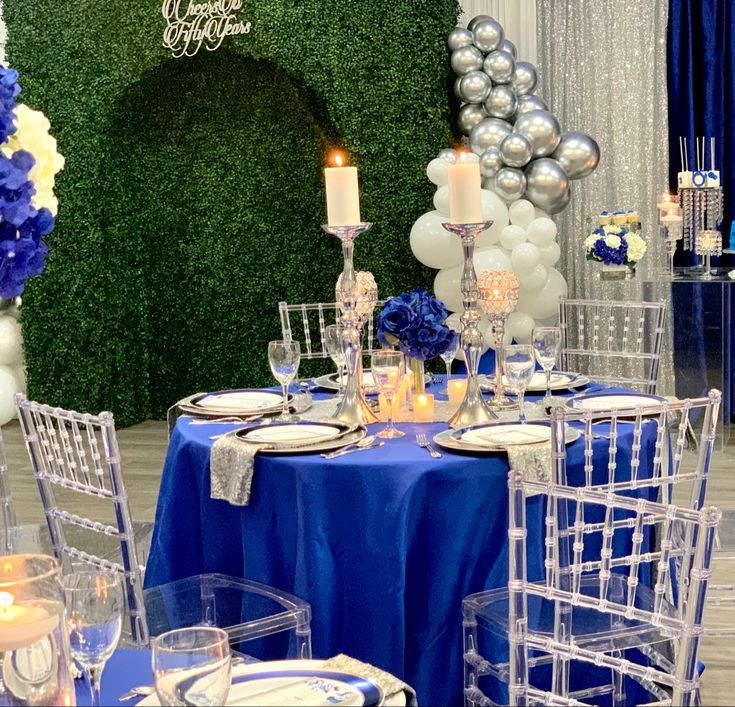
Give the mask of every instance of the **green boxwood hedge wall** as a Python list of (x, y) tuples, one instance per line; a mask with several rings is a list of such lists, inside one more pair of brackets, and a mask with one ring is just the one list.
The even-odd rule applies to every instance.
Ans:
[(160, 45), (164, 26), (160, 0), (5, 0), (9, 63), (21, 72), (22, 101), (48, 114), (67, 165), (56, 183), (61, 206), (46, 272), (28, 286), (22, 316), (31, 396), (49, 403), (89, 411), (111, 409), (122, 426), (163, 414), (172, 401), (198, 390), (270, 384), (265, 343), (280, 334), (276, 302), (331, 301), (341, 265), (339, 242), (320, 231), (325, 211), (321, 170), (332, 147), (343, 146), (360, 169), (363, 217), (376, 226), (357, 242), (356, 266), (375, 273), (382, 297), (431, 282), (431, 274), (412, 257), (407, 239), (414, 219), (431, 207), (432, 189), (425, 176), (426, 162), (451, 142), (446, 37), (457, 20), (456, 0), (247, 0), (237, 15), (253, 23), (251, 34), (227, 38), (219, 50), (176, 60)]

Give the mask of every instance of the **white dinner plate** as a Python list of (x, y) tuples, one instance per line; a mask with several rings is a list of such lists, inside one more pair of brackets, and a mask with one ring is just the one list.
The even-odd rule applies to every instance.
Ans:
[[(590, 379), (580, 374), (569, 372), (556, 371), (551, 373), (551, 379), (550, 390), (562, 390), (582, 387), (590, 383)], [(544, 371), (535, 371), (525, 392), (546, 392), (546, 377)], [(483, 383), (481, 381), (481, 386), (486, 389), (493, 389), (495, 381), (494, 375), (487, 375)], [(507, 379), (503, 376), (503, 381), (504, 385), (508, 385)]]
[[(281, 442), (274, 442), (274, 447), (259, 450), (258, 454), (275, 455), (286, 455), (315, 454), (319, 452), (333, 451), (345, 446), (356, 443), (366, 436), (366, 429), (361, 426), (356, 428), (344, 425), (345, 431), (334, 436), (312, 439), (301, 444), (297, 441)], [(237, 430), (232, 433), (240, 439), (252, 428)]]
[[(339, 373), (333, 373), (315, 379), (314, 383), (321, 388), (328, 390), (339, 390)], [(363, 388), (366, 393), (372, 393), (377, 392), (377, 385), (370, 369), (363, 369)], [(431, 383), (431, 376), (428, 374), (424, 374), (425, 385)], [(407, 371), (410, 379), (414, 375), (411, 371)]]
[[(243, 706), (298, 705), (302, 707), (314, 707), (327, 704), (337, 707), (379, 707), (406, 707), (405, 693), (399, 693), (384, 700), (380, 688), (370, 681), (357, 675), (322, 669), (323, 660), (283, 660), (236, 666), (232, 671), (232, 683), (226, 704), (230, 706)], [(143, 707), (159, 707), (160, 702), (154, 693), (137, 704)]]
[(576, 410), (585, 411), (628, 410), (644, 409), (659, 406), (665, 399), (654, 395), (631, 393), (596, 393), (573, 398), (567, 402), (567, 406)]
[[(439, 446), (447, 450), (485, 454), (503, 452), (510, 446), (548, 442), (551, 437), (550, 423), (543, 421), (530, 421), (525, 423), (511, 422), (499, 422), (456, 430), (446, 430), (434, 436), (433, 440)], [(579, 438), (581, 434), (579, 430), (566, 426), (565, 433), (566, 444), (570, 444)], [(529, 428), (540, 428), (533, 430)]]
[(311, 444), (330, 440), (345, 434), (351, 429), (346, 425), (317, 423), (313, 422), (294, 422), (296, 423), (274, 424), (244, 430), (240, 438), (246, 441), (253, 442), (282, 444), (291, 446)]
[(252, 413), (259, 412), (265, 409), (275, 408), (282, 404), (283, 396), (278, 393), (260, 390), (233, 390), (206, 394), (192, 401), (194, 405), (207, 411), (219, 411)]

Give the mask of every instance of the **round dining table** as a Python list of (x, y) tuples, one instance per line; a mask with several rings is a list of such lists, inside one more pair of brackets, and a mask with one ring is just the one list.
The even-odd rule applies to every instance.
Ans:
[[(236, 428), (233, 424), (194, 425), (190, 418), (180, 417), (172, 432), (160, 486), (153, 539), (146, 572), (146, 588), (200, 573), (224, 573), (262, 582), (302, 597), (312, 605), (313, 656), (322, 658), (344, 653), (392, 673), (416, 689), (419, 704), (444, 705), (463, 703), (462, 600), (466, 595), (507, 584), (508, 458), (505, 453), (474, 455), (443, 450), (438, 460), (416, 444), (415, 434), (422, 431), (430, 438), (447, 427), (447, 423), (399, 424), (406, 436), (389, 440), (381, 447), (327, 460), (317, 453), (293, 455), (256, 455), (250, 503), (241, 507), (210, 498), (210, 453), (213, 436)], [(543, 504), (540, 496), (528, 500), (528, 576), (543, 576)], [(582, 483), (584, 446), (581, 440), (568, 447), (569, 481)], [(640, 474), (651, 473), (655, 434), (643, 434)], [(602, 435), (593, 445), (595, 469), (606, 470), (608, 446)], [(633, 439), (623, 431), (618, 441), (618, 465), (625, 470)], [(369, 434), (378, 431), (382, 425), (370, 425)]]

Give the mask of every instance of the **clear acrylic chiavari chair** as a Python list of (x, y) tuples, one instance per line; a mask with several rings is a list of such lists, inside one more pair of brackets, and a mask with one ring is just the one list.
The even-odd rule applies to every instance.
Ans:
[[(525, 479), (521, 469), (511, 470), (509, 586), (467, 596), (463, 606), (466, 705), (495, 705), (488, 692), (500, 683), (511, 685), (511, 704), (579, 704), (607, 694), (615, 705), (627, 704), (625, 676), (644, 686), (657, 700), (670, 699), (672, 692), (687, 703), (694, 701), (698, 682), (696, 657), (706, 583), (701, 577), (708, 570), (719, 511), (703, 510), (721, 394), (713, 390), (707, 398), (666, 402), (651, 408), (623, 411), (552, 410), (551, 467), (547, 478)], [(582, 438), (567, 447), (566, 428), (579, 429)], [(536, 521), (533, 531), (526, 522), (526, 497)], [(698, 432), (697, 451), (689, 449), (692, 425)], [(589, 664), (607, 669), (592, 679)], [(588, 681), (579, 686), (579, 671)], [(532, 687), (537, 676), (543, 684)]]
[(635, 389), (647, 394), (655, 394), (657, 385), (666, 315), (666, 302), (624, 302), (613, 300), (591, 300), (559, 298), (559, 324), (562, 330), (563, 339), (560, 369), (582, 373), (595, 381)]
[[(66, 574), (79, 564), (119, 573), (124, 578), (130, 632), (127, 640), (134, 645), (147, 645), (150, 637), (171, 629), (201, 624), (214, 625), (227, 630), (232, 644), (276, 636), (288, 642), (288, 655), (300, 658), (311, 658), (310, 606), (292, 595), (253, 581), (218, 574), (198, 575), (143, 591), (144, 558), (139, 554), (124, 481), (113, 415), (107, 411), (97, 415), (83, 414), (30, 401), (23, 394), (17, 394), (16, 402), (24, 438), (38, 486), (54, 552)], [(97, 551), (104, 540), (111, 540), (119, 547), (117, 556)], [(89, 546), (83, 550), (70, 531), (86, 531)], [(107, 517), (111, 506), (113, 520), (100, 520), (100, 505), (105, 506)], [(84, 515), (68, 509), (85, 508)]]

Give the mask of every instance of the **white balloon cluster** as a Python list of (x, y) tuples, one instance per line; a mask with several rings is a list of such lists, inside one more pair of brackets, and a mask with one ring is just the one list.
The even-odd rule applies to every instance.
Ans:
[(552, 215), (565, 209), (571, 198), (570, 180), (581, 179), (592, 173), (600, 162), (599, 146), (591, 136), (578, 132), (562, 133), (559, 122), (540, 97), (533, 95), (537, 84), (537, 71), (531, 63), (516, 60), (516, 46), (505, 37), (503, 26), (488, 15), (478, 15), (470, 21), (468, 28), (457, 27), (449, 34), (448, 45), (452, 53), (450, 63), (456, 77), (454, 91), (462, 105), (459, 112), (459, 127), (469, 138), (471, 148), (480, 158), (480, 167), (485, 186), (509, 202), (524, 198)]
[(18, 321), (19, 311), (14, 301), (0, 299), (0, 427), (15, 417), (15, 404), (14, 397), (17, 392), (25, 392), (25, 379), (21, 327)]
[[(474, 264), (477, 274), (490, 270), (506, 270), (515, 272), (520, 284), (519, 302), (515, 312), (510, 315), (506, 327), (506, 343), (513, 339), (520, 343), (529, 343), (534, 325), (555, 322), (559, 297), (567, 295), (567, 284), (560, 272), (553, 267), (560, 258), (560, 247), (556, 241), (557, 227), (547, 214), (525, 199), (512, 202), (509, 207), (493, 190), (481, 189), (483, 217), (493, 222), (491, 227), (477, 237)], [(418, 260), (429, 268), (439, 269), (434, 282), (435, 295), (453, 312), (460, 312), (463, 308), (460, 284), (464, 260), (460, 239), (443, 228), (442, 223), (449, 220), (448, 168), (458, 160), (458, 152), (447, 148), (427, 166), (427, 176), (437, 188), (434, 197), (435, 210), (423, 214), (413, 225), (410, 236), (411, 249)], [(480, 327), (487, 349), (491, 341), (488, 322), (484, 321)], [(448, 324), (459, 330), (459, 314), (449, 317)], [(466, 154), (466, 161), (478, 161), (477, 155)]]

